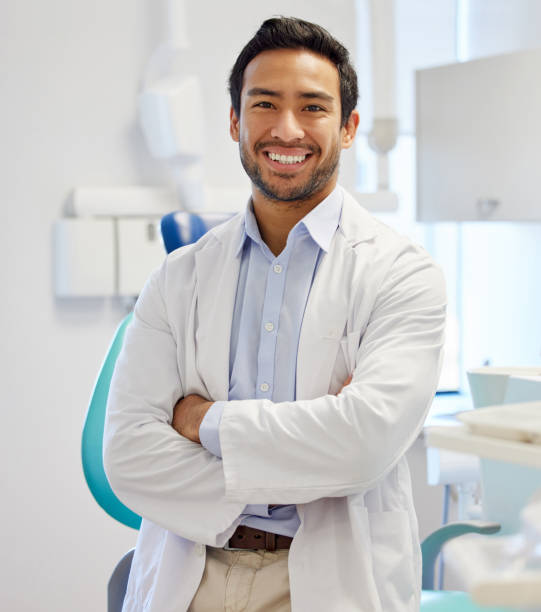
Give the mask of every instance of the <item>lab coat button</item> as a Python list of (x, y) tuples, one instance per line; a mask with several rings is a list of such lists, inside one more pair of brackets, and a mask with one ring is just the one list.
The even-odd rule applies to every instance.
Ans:
[(268, 321), (265, 325), (265, 329), (269, 332), (272, 332), (274, 330), (274, 326), (273, 323), (269, 322)]
[(273, 270), (274, 268), (274, 272), (278, 274), (281, 273), (282, 269), (282, 265), (278, 264), (275, 264)]
[(262, 383), (260, 386), (260, 390), (263, 392), (266, 392), (270, 389), (269, 384), (265, 383)]

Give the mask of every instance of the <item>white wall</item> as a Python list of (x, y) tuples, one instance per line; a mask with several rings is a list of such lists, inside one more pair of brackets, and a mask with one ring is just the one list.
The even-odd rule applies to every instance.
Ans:
[(122, 307), (107, 300), (55, 301), (52, 291), (51, 229), (74, 185), (115, 185), (162, 182), (162, 172), (148, 157), (133, 122), (135, 96), (141, 71), (156, 36), (157, 23), (147, 1), (71, 2), (64, 0), (50, 0), (46, 2), (4, 3), (1, 18), (0, 55), (2, 59), (0, 183), (2, 187), (2, 221), (0, 228), (2, 307), (2, 409), (2, 539), (0, 609), (18, 611), (94, 611), (105, 609), (105, 582), (120, 555), (134, 544), (135, 533), (112, 520), (94, 503), (83, 479), (80, 458), (80, 434), (91, 389), (112, 333), (123, 314)]

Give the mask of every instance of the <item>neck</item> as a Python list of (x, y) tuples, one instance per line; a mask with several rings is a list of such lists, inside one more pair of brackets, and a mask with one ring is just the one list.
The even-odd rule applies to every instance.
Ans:
[(289, 233), (294, 226), (329, 195), (337, 184), (335, 180), (333, 184), (327, 184), (323, 190), (306, 200), (288, 202), (270, 199), (264, 196), (257, 188), (253, 187), (252, 192), (252, 199), (254, 211), (261, 237), (275, 256), (279, 255), (285, 247)]

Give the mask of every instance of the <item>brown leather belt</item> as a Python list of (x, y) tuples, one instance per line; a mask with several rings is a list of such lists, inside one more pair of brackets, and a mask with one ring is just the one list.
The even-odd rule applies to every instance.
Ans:
[(247, 549), (263, 549), (269, 551), (273, 551), (281, 549), (289, 549), (293, 538), (288, 536), (277, 534), (254, 528), (244, 525), (240, 525), (236, 530), (228, 542), (228, 546), (232, 548)]

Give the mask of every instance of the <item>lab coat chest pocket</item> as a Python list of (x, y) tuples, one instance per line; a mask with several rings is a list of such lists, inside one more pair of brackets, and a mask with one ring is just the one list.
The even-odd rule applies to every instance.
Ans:
[(404, 511), (385, 511), (381, 512), (368, 513), (370, 529), (372, 559), (374, 579), (380, 596), (382, 609), (386, 612), (402, 612), (410, 609), (414, 595), (416, 591), (411, 527), (408, 513)]

